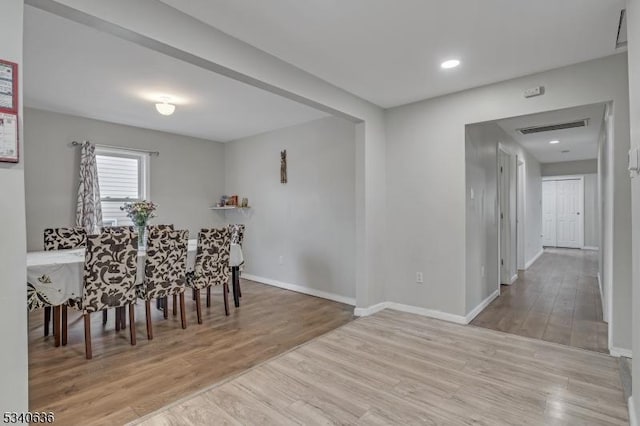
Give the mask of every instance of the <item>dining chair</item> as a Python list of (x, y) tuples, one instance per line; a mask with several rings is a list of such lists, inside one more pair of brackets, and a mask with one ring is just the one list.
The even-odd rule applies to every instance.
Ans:
[[(174, 230), (174, 224), (159, 224), (157, 225), (147, 225), (147, 237), (152, 230)], [(160, 298), (156, 298), (156, 308), (160, 310), (165, 310), (166, 305), (168, 310), (167, 300)], [(174, 315), (176, 315), (177, 311), (177, 300), (174, 296), (174, 303), (173, 307)], [(167, 313), (165, 311), (165, 318), (167, 317)]]
[(85, 348), (87, 360), (92, 358), (90, 314), (96, 312), (103, 311), (110, 308), (129, 308), (130, 336), (131, 344), (136, 345), (135, 323), (136, 280), (137, 268), (137, 234), (128, 230), (122, 230), (122, 232), (105, 232), (87, 237), (87, 248), (85, 258), (83, 296), (79, 307), (83, 310), (85, 333)]
[(222, 285), (225, 310), (225, 314), (229, 316), (228, 297), (228, 293), (230, 247), (230, 234), (227, 227), (218, 229), (214, 228), (210, 229), (201, 229), (198, 235), (197, 250), (194, 271), (187, 274), (187, 284), (196, 291), (196, 306), (198, 323), (202, 325), (200, 290), (207, 288), (207, 308), (211, 305), (210, 291), (212, 286)]
[[(236, 265), (231, 267), (232, 282), (234, 297), (234, 302), (236, 307), (239, 307), (239, 300), (242, 296), (240, 285), (240, 265)], [(242, 247), (243, 240), (245, 231), (245, 225), (241, 224), (232, 224), (228, 226), (231, 237), (231, 244), (236, 244)]]
[(167, 300), (168, 296), (173, 296), (175, 313), (175, 300), (179, 295), (182, 329), (187, 327), (185, 307), (184, 294), (186, 283), (186, 274), (188, 246), (188, 231), (157, 227), (150, 227), (147, 242), (144, 282), (137, 286), (138, 297), (145, 301), (147, 336), (149, 340), (153, 339), (150, 300), (155, 299), (164, 299), (165, 303), (164, 316), (166, 320), (168, 313), (168, 305)]
[[(44, 250), (46, 251), (81, 248), (86, 246), (86, 231), (81, 227), (61, 227), (59, 228), (48, 228), (44, 230)], [(53, 307), (54, 313), (54, 335), (60, 328), (60, 314), (66, 318), (67, 314), (67, 303), (59, 307)], [(44, 335), (48, 337), (52, 310), (52, 305), (44, 305)], [(62, 345), (66, 345), (67, 337), (66, 332), (63, 328), (61, 335)], [(59, 339), (56, 335), (56, 346), (59, 345)], [(56, 311), (61, 310), (61, 314)]]

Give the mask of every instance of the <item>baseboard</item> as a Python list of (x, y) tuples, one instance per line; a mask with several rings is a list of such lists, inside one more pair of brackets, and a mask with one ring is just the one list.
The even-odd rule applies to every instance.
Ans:
[(355, 298), (351, 298), (315, 289), (294, 284), (286, 283), (271, 279), (243, 273), (241, 278), (277, 287), (292, 291), (326, 299), (354, 306), (356, 305)]
[(534, 257), (525, 264), (525, 270), (529, 269), (540, 257), (544, 253), (544, 249), (541, 249)]
[(599, 247), (593, 246), (585, 246), (581, 249), (585, 250), (598, 251), (599, 249)]
[(388, 306), (388, 302), (383, 302), (366, 308), (362, 308), (356, 307), (354, 310), (354, 316), (362, 317), (365, 316), (369, 316), (374, 314), (387, 308)]
[(497, 289), (479, 304), (471, 311), (465, 316), (465, 323), (468, 324), (481, 312), (495, 299), (499, 296), (499, 289)]
[(414, 314), (431, 318), (442, 320), (459, 324), (467, 324), (466, 318), (464, 316), (452, 314), (440, 311), (419, 307), (392, 302), (387, 302), (387, 308), (395, 310)]
[(511, 279), (509, 283), (509, 285), (511, 285), (518, 279), (518, 275), (517, 273), (515, 274), (511, 277)]
[(634, 400), (633, 395), (631, 395), (628, 400), (629, 421), (630, 425), (631, 426), (638, 426), (638, 420), (636, 414)]
[(617, 357), (621, 357), (632, 358), (632, 351), (628, 349), (613, 347), (613, 346), (609, 348), (610, 354), (612, 356)]
[(605, 320), (604, 315), (605, 309), (604, 304), (605, 306), (605, 300), (604, 302), (602, 283), (600, 274), (598, 271), (597, 276), (597, 280), (599, 291), (601, 303), (602, 306), (601, 307), (603, 314), (603, 320)]

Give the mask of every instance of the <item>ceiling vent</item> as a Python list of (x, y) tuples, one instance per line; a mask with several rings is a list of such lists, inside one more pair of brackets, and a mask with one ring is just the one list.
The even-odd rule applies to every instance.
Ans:
[(618, 28), (616, 40), (616, 49), (621, 48), (627, 46), (627, 26), (626, 9), (621, 10)]
[(576, 128), (584, 127), (588, 126), (589, 118), (580, 120), (569, 122), (547, 125), (537, 126), (519, 129), (517, 131), (522, 134), (525, 135), (553, 131)]

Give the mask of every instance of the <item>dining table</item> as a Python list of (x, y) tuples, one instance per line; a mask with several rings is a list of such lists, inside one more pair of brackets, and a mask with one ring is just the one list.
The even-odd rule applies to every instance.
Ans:
[[(85, 256), (85, 248), (45, 251), (35, 251), (27, 253), (27, 272), (28, 306), (30, 311), (49, 306), (59, 306), (70, 300), (81, 298), (83, 293), (83, 280)], [(238, 306), (237, 296), (239, 289), (235, 279), (240, 266), (245, 262), (240, 244), (231, 244), (230, 251), (230, 260), (229, 264), (233, 274), (234, 280), (233, 284), (234, 300)], [(194, 271), (197, 248), (197, 239), (188, 240), (187, 271)], [(137, 282), (142, 283), (144, 276), (144, 268), (147, 249), (141, 246), (138, 250), (138, 257)]]

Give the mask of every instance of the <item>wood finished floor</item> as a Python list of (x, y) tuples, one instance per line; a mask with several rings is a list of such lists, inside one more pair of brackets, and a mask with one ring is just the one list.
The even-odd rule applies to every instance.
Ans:
[(567, 249), (546, 249), (543, 255), (525, 272), (521, 272), (517, 281), (512, 286), (502, 286), (502, 294), (472, 321), (473, 325), (492, 329), (604, 353), (608, 353), (608, 333), (607, 324), (603, 321), (601, 300), (597, 280), (598, 251)]
[(260, 366), (171, 406), (140, 421), (145, 426), (172, 425), (323, 424), (386, 425), (440, 424), (455, 425), (628, 425), (628, 413), (618, 373), (618, 360), (607, 355), (471, 326), (463, 326), (386, 309), (372, 316), (358, 319)]
[(57, 425), (124, 424), (260, 363), (351, 321), (353, 308), (342, 304), (243, 280), (241, 306), (238, 310), (231, 307), (231, 316), (225, 317), (221, 293), (214, 294), (211, 309), (203, 308), (203, 325), (197, 325), (194, 302), (187, 296), (188, 328), (181, 330), (179, 316), (163, 320), (161, 312), (153, 308), (154, 339), (147, 342), (143, 303), (138, 305), (136, 312), (137, 346), (130, 346), (128, 331), (114, 332), (114, 313), (110, 312), (108, 324), (103, 328), (100, 314), (93, 314), (92, 325), (94, 359), (86, 360), (84, 356), (83, 324), (79, 313), (69, 310), (69, 346), (54, 348), (52, 337), (43, 337), (43, 313), (35, 312), (30, 315), (29, 338), (29, 381), (30, 411), (54, 411)]

